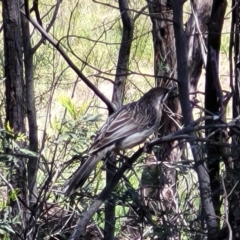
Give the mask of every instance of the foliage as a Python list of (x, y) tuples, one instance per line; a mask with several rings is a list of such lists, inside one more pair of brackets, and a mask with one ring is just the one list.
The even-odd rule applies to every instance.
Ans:
[(7, 208), (4, 208), (1, 212), (2, 219), (0, 221), (0, 235), (5, 235), (6, 237), (6, 233), (14, 233), (14, 230), (13, 230), (11, 225), (20, 224), (19, 217), (17, 216), (13, 219), (9, 220), (10, 212), (11, 214), (11, 209), (10, 209), (6, 207)]
[[(26, 92), (23, 93), (24, 97), (25, 123), (26, 132), (18, 132), (10, 126), (10, 122), (2, 123), (6, 120), (5, 96), (2, 94), (0, 116), (0, 164), (1, 192), (7, 197), (0, 200), (0, 235), (6, 237), (15, 235), (17, 226), (29, 226), (33, 228), (22, 228), (22, 233), (29, 236), (36, 230), (39, 239), (67, 238), (75, 226), (79, 216), (85, 213), (106, 186), (105, 163), (100, 162), (80, 191), (68, 199), (63, 197), (61, 191), (71, 175), (85, 160), (94, 136), (108, 115), (106, 106), (84, 82), (72, 69), (74, 63), (92, 84), (110, 100), (116, 78), (123, 30), (122, 15), (129, 9), (119, 12), (119, 1), (64, 1), (42, 0), (38, 4), (42, 25), (48, 35), (57, 41), (57, 47), (61, 46), (73, 63), (66, 63), (58, 49), (54, 47), (31, 25), (31, 42), (33, 49), (34, 91), (37, 122), (38, 152), (30, 150), (31, 143), (29, 121), (29, 110), (26, 102)], [(165, 158), (148, 163), (149, 155), (142, 154), (132, 168), (127, 171), (111, 193), (105, 204), (112, 201), (116, 205), (114, 215), (116, 221), (112, 223), (115, 228), (115, 235), (122, 239), (151, 239), (155, 238), (162, 239), (170, 238), (176, 232), (184, 239), (205, 239), (207, 230), (202, 210), (202, 203), (199, 178), (196, 173), (197, 166), (192, 157), (184, 154), (173, 163), (169, 161), (169, 156), (179, 147), (184, 153), (189, 135), (185, 134), (179, 141), (177, 146), (172, 147), (171, 153), (167, 152)], [(128, 65), (123, 103), (137, 100), (141, 94), (154, 85), (156, 77), (153, 73), (156, 57), (162, 58), (161, 66), (168, 67), (165, 61), (169, 53), (162, 57), (162, 49), (155, 48), (153, 40), (153, 26), (162, 17), (150, 15), (146, 1), (128, 1), (134, 28), (132, 45), (128, 60)], [(221, 229), (226, 229), (225, 225), (229, 224), (227, 217), (230, 210), (225, 208), (231, 196), (238, 196), (238, 178), (237, 173), (226, 168), (225, 158), (235, 160), (239, 158), (238, 144), (234, 145), (234, 139), (230, 135), (231, 140), (224, 142), (219, 138), (218, 144), (227, 148), (222, 156), (218, 182), (222, 184), (216, 191), (221, 193), (221, 216)], [(201, 118), (206, 114), (203, 103), (204, 94), (191, 100), (195, 119), (199, 119), (195, 126), (198, 134), (196, 139), (189, 139), (190, 143), (195, 141), (192, 150), (202, 154), (202, 162), (207, 163), (207, 144), (211, 141), (203, 134), (204, 122)], [(221, 41), (221, 66), (219, 75), (222, 80), (221, 85), (224, 90), (229, 90), (228, 63), (230, 35), (223, 33)], [(102, 240), (105, 224), (104, 205), (97, 210), (88, 226), (89, 239), (96, 235)], [(28, 195), (31, 191), (28, 177), (33, 173), (27, 168), (32, 160), (40, 164), (36, 176), (35, 202), (32, 202)], [(13, 187), (12, 177), (20, 168), (24, 168), (24, 189)], [(163, 184), (163, 179), (159, 179), (161, 169), (169, 169), (168, 173), (173, 175), (176, 183)], [(117, 156), (117, 170), (138, 150), (137, 148), (123, 152), (126, 159)], [(5, 54), (3, 42), (0, 46), (0, 73), (4, 78)], [(237, 124), (232, 127), (223, 121), (224, 127), (213, 131), (224, 133), (225, 128), (234, 135), (239, 131)], [(169, 45), (174, 39), (168, 39), (163, 25), (157, 35)], [(228, 116), (231, 117), (232, 108), (225, 94), (224, 99)], [(186, 24), (192, 12), (191, 4), (187, 6), (184, 17)], [(172, 113), (169, 109), (165, 110), (177, 126), (178, 113)], [(20, 212), (15, 214), (9, 202), (18, 204)], [(200, 93), (204, 92), (204, 84), (200, 81), (196, 91)], [(229, 19), (225, 19), (225, 33), (231, 28)], [(164, 23), (170, 28), (173, 20), (164, 19)], [(31, 217), (26, 219), (23, 213), (29, 210)], [(193, 33), (192, 37), (201, 35), (205, 38), (207, 34)], [(32, 8), (31, 17), (35, 18), (36, 9)], [(22, 64), (21, 71), (25, 77), (26, 70)], [(2, 93), (6, 92), (5, 86), (1, 84)], [(158, 151), (165, 152), (164, 147), (160, 146)], [(167, 77), (177, 76), (173, 71)], [(152, 171), (152, 165), (158, 166)], [(190, 46), (193, 53), (195, 46)], [(26, 79), (24, 79), (24, 87), (26, 87)], [(222, 189), (226, 184), (227, 190)], [(169, 175), (162, 177), (168, 179)], [(25, 59), (20, 59), (23, 64)], [(182, 128), (179, 124), (176, 128)]]

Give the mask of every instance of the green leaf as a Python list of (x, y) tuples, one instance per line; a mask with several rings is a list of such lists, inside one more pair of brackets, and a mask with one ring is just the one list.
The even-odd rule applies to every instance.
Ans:
[(11, 225), (6, 225), (2, 227), (4, 228), (2, 229), (6, 229), (8, 232), (15, 233), (15, 231), (9, 226)]
[(38, 154), (37, 153), (27, 149), (21, 148), (20, 149), (19, 148), (20, 152), (25, 154), (31, 157), (38, 157)]
[(97, 114), (99, 115), (84, 115), (81, 119), (82, 121), (89, 122), (94, 122), (99, 121), (102, 116), (102, 114)]
[(67, 109), (68, 112), (75, 120), (77, 115), (77, 111), (76, 107), (70, 98), (66, 96), (62, 96), (58, 98), (58, 100), (62, 105), (63, 106)]
[(56, 139), (56, 143), (60, 143), (68, 140), (71, 138), (79, 139), (78, 138), (78, 136), (73, 132), (66, 132), (62, 134), (61, 134), (57, 140)]

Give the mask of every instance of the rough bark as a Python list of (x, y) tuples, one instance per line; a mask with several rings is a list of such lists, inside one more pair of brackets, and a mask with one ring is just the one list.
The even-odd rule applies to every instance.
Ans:
[[(19, 0), (11, 0), (13, 1), (3, 0), (3, 19), (4, 41), (4, 45), (5, 67), (4, 66), (6, 81), (5, 79), (6, 95), (6, 123), (9, 123), (10, 127), (13, 128), (15, 137), (20, 133), (25, 133), (24, 116), (24, 85), (23, 81), (22, 46), (21, 25), (20, 14)], [(25, 161), (24, 159), (18, 158), (16, 163), (12, 162), (10, 181), (14, 189), (18, 189), (19, 193), (17, 195), (26, 203), (28, 202), (27, 197), (26, 170)], [(11, 199), (11, 205), (13, 210), (12, 215), (13, 219), (16, 215), (20, 215), (21, 222), (21, 228), (17, 229), (16, 225), (15, 228), (20, 236), (25, 226), (25, 218), (24, 213), (20, 213), (16, 200)], [(23, 147), (23, 142), (17, 141), (20, 148)], [(18, 235), (14, 234), (11, 239), (18, 239)], [(6, 149), (7, 154), (11, 154), (13, 150)]]
[[(165, 0), (156, 0), (152, 1), (149, 1), (148, 4), (150, 16), (152, 23), (153, 28), (152, 32), (153, 36), (154, 56), (154, 71), (157, 76), (161, 76), (176, 77), (176, 50), (174, 44), (174, 37), (172, 23), (172, 10), (170, 2)], [(166, 84), (166, 79), (157, 78), (157, 84), (160, 85)], [(169, 19), (169, 21), (166, 20)], [(160, 82), (163, 81), (163, 83)]]
[[(150, 236), (162, 238), (164, 236), (169, 239), (171, 238), (178, 237), (177, 228), (173, 227), (174, 225), (177, 227), (176, 222), (170, 221), (171, 215), (177, 209), (175, 200), (176, 186), (176, 172), (173, 168), (163, 167), (157, 167), (155, 165), (145, 167), (141, 179), (139, 195), (142, 197), (136, 199), (132, 196), (131, 198), (133, 202), (130, 207), (131, 209), (128, 214), (129, 220), (125, 226), (122, 229), (126, 234), (132, 238), (139, 238), (146, 222), (143, 218), (147, 218), (147, 222), (153, 226), (154, 231)], [(165, 76), (162, 78), (156, 78), (156, 85), (161, 86), (168, 86), (169, 82), (166, 77), (171, 77), (176, 76), (176, 60), (174, 40), (172, 24), (172, 12), (168, 2), (166, 1), (150, 1), (148, 5), (153, 27), (154, 59), (154, 72), (156, 76)], [(156, 153), (157, 159), (161, 161), (163, 159), (167, 160), (169, 164), (175, 163), (180, 156), (179, 148), (172, 149), (176, 146), (177, 142), (176, 140), (175, 142), (166, 144), (161, 150)], [(163, 118), (164, 125), (161, 129), (160, 135), (164, 135), (176, 130), (176, 126), (173, 122), (166, 120), (169, 118), (165, 115)], [(156, 215), (161, 215), (161, 212), (168, 211), (168, 220), (171, 226), (171, 228), (163, 224), (166, 220), (165, 216), (158, 219), (157, 222), (160, 224), (157, 226), (152, 223), (149, 213), (154, 211)], [(177, 101), (172, 101), (170, 104), (174, 112), (179, 112), (179, 105)], [(165, 228), (164, 233), (159, 232), (159, 226)], [(147, 165), (153, 163), (147, 157)], [(163, 180), (159, 183), (157, 179)], [(169, 21), (163, 20), (162, 19), (167, 19), (168, 17)], [(142, 220), (142, 226), (139, 225)], [(169, 107), (169, 102), (167, 104)]]
[[(172, 141), (174, 142), (164, 144), (154, 153), (158, 161), (163, 161), (168, 162), (169, 167), (165, 165), (158, 166), (154, 165), (150, 167), (146, 167), (143, 172), (142, 183), (142, 191), (144, 199), (149, 202), (151, 198), (159, 201), (158, 208), (160, 216), (162, 216), (158, 221), (162, 224), (168, 219), (171, 227), (164, 226), (166, 230), (165, 233), (160, 233), (156, 228), (156, 235), (162, 239), (165, 235), (168, 239), (179, 238), (179, 233), (177, 229), (177, 219), (170, 216), (177, 212), (178, 206), (176, 197), (176, 170), (172, 166), (181, 158), (181, 151), (179, 147), (175, 147), (178, 145), (178, 141)], [(173, 17), (171, 2), (164, 0), (155, 0), (153, 1), (148, 1), (149, 12), (153, 27), (152, 31), (154, 51), (154, 72), (155, 76), (163, 76), (176, 78), (177, 74), (176, 69), (176, 50), (174, 42), (174, 34), (172, 21)], [(158, 133), (160, 137), (166, 135), (178, 130), (177, 124), (169, 118), (167, 114), (163, 113), (162, 121), (160, 125), (162, 126)], [(168, 99), (166, 103), (173, 113), (181, 113), (179, 102), (177, 98)], [(172, 86), (177, 87), (176, 82), (171, 82), (165, 78), (156, 77), (155, 81), (157, 86)], [(144, 177), (146, 175), (154, 177), (161, 180), (155, 186), (153, 186), (151, 191), (149, 188), (148, 178)], [(161, 212), (168, 212), (167, 216), (163, 216)], [(180, 120), (177, 116), (175, 119), (180, 125)], [(147, 165), (152, 163), (147, 161)]]
[[(192, 11), (191, 15), (186, 24), (186, 30), (185, 30), (187, 42), (187, 50), (188, 50), (187, 54), (189, 74), (190, 88), (190, 93), (194, 93), (197, 89), (197, 85), (202, 71), (202, 66), (206, 67), (207, 45), (207, 25), (209, 21), (211, 12), (212, 1), (206, 0), (200, 0), (196, 1), (191, 1)], [(191, 98), (194, 98), (193, 95), (191, 95)]]

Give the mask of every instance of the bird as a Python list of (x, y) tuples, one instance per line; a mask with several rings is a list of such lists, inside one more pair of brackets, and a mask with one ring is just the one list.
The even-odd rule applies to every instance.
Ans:
[(89, 149), (89, 157), (83, 164), (72, 176), (62, 191), (65, 197), (69, 197), (79, 188), (81, 188), (99, 161), (104, 158), (109, 151), (119, 152), (119, 151), (132, 148), (142, 143), (158, 129), (162, 115), (163, 104), (172, 88), (156, 87), (150, 90), (142, 96), (139, 100), (123, 106), (109, 117), (97, 133), (93, 143)]

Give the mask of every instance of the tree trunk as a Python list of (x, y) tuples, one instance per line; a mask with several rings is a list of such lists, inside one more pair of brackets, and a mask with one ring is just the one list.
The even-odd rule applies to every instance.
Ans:
[[(240, 67), (239, 63), (240, 59), (240, 2), (233, 0), (232, 3), (232, 21), (231, 32), (229, 57), (230, 59), (230, 86), (232, 87), (233, 93), (232, 112), (233, 118), (239, 117), (240, 113)], [(240, 141), (240, 137), (238, 132), (232, 132), (232, 150), (231, 159), (235, 160), (233, 166), (234, 170), (232, 172), (229, 168), (228, 175), (229, 181), (228, 193), (232, 193), (229, 199), (230, 206), (229, 213), (229, 220), (232, 232), (228, 231), (228, 236), (230, 240), (232, 236), (234, 239), (238, 239), (240, 235), (240, 214), (239, 210), (240, 200), (240, 196), (239, 177), (240, 165), (239, 161), (240, 157), (239, 149)], [(239, 119), (236, 123), (239, 127), (240, 124)], [(232, 52), (234, 53), (234, 57), (232, 57)], [(233, 58), (234, 60), (233, 65), (232, 62)], [(231, 190), (234, 189), (234, 191)]]
[[(26, 94), (26, 107), (28, 120), (29, 136), (29, 150), (30, 150), (36, 153), (38, 152), (38, 133), (36, 116), (35, 101), (34, 89), (33, 66), (33, 56), (31, 44), (31, 39), (28, 20), (22, 15), (21, 22), (22, 20), (22, 32), (23, 42), (24, 62), (25, 72)], [(30, 206), (36, 202), (37, 194), (36, 183), (36, 179), (38, 168), (38, 157), (30, 157), (28, 161), (27, 169), (28, 173), (28, 180), (29, 196)]]
[[(199, 79), (202, 71), (202, 66), (206, 67), (207, 47), (207, 25), (209, 21), (211, 12), (212, 1), (206, 0), (200, 0), (196, 1), (191, 1), (192, 12), (186, 24), (186, 30), (185, 30), (187, 41), (187, 47), (188, 51), (187, 53), (189, 73), (190, 89), (190, 93), (196, 92)], [(191, 95), (191, 99), (195, 98), (193, 93), (193, 95)]]
[[(143, 188), (141, 192), (148, 193), (148, 196), (144, 195), (144, 199), (154, 199), (159, 201), (158, 208), (158, 214), (163, 217), (160, 217), (159, 222), (164, 225), (165, 233), (160, 233), (159, 230), (155, 229), (156, 235), (161, 238), (171, 239), (180, 237), (179, 232), (177, 229), (177, 218), (172, 217), (178, 212), (178, 207), (176, 189), (176, 177), (177, 179), (176, 171), (172, 166), (180, 160), (181, 156), (181, 151), (179, 147), (177, 147), (178, 141), (164, 144), (156, 150), (155, 155), (158, 162), (164, 161), (168, 163), (167, 165), (163, 164), (148, 167), (144, 169), (143, 176), (149, 175), (158, 179), (158, 184), (149, 192), (149, 187), (148, 178), (144, 177), (141, 179)], [(169, 1), (156, 0), (148, 2), (149, 12), (153, 28), (152, 32), (153, 36), (154, 56), (154, 70), (156, 85), (159, 86), (177, 86), (177, 82), (171, 82), (167, 77), (172, 77), (176, 78), (177, 75), (176, 70), (176, 51), (175, 46), (173, 26), (172, 24), (173, 14), (171, 5)], [(167, 113), (164, 111), (161, 123), (161, 128), (158, 133), (158, 136), (164, 136), (178, 130), (178, 124), (180, 124), (180, 118), (174, 117), (177, 124), (169, 118)], [(169, 98), (166, 103), (173, 113), (179, 114), (181, 110), (178, 99), (176, 98), (171, 99)], [(161, 214), (167, 210), (168, 214), (164, 216)], [(171, 224), (165, 226), (166, 221)], [(151, 162), (147, 160), (147, 164), (151, 164)], [(146, 187), (147, 191), (143, 189)]]
[[(192, 108), (190, 103), (189, 92), (188, 68), (187, 63), (186, 38), (183, 29), (183, 2), (176, 0), (172, 0), (173, 6), (174, 35), (176, 39), (175, 44), (176, 44), (177, 64), (177, 72), (180, 80), (178, 85), (179, 91), (179, 97), (181, 105), (183, 118), (183, 122), (186, 126), (192, 124), (193, 120)], [(198, 177), (200, 195), (203, 212), (207, 217), (206, 219), (206, 223), (208, 230), (209, 236), (211, 237), (215, 234), (217, 234), (217, 222), (216, 218), (211, 216), (215, 216), (214, 205), (213, 207), (211, 196), (210, 179), (202, 160), (202, 152), (198, 142), (194, 142), (190, 142), (195, 163), (195, 167)], [(196, 133), (192, 133), (191, 135), (194, 139), (196, 137)]]
[[(224, 20), (224, 16), (227, 4), (225, 0), (221, 1), (214, 1), (213, 4), (211, 16), (209, 24), (208, 46), (207, 63), (206, 73), (205, 96), (205, 100), (206, 116), (216, 115), (220, 116), (220, 120), (216, 121), (208, 120), (205, 121), (206, 126), (212, 124), (216, 124), (225, 121), (225, 107), (223, 103), (223, 96), (219, 76), (219, 55), (221, 40), (221, 33), (223, 25)], [(221, 214), (220, 210), (221, 206), (220, 195), (220, 178), (219, 174), (220, 168), (220, 160), (224, 158), (222, 158), (222, 151), (223, 147), (219, 147), (213, 146), (209, 142), (206, 144), (207, 148), (207, 164), (209, 172), (212, 195), (212, 199), (215, 211), (216, 216), (220, 216)], [(218, 142), (222, 142), (225, 140), (221, 138), (223, 135), (219, 130), (208, 139)], [(212, 129), (210, 130), (206, 130), (206, 136), (207, 136), (217, 129)], [(218, 222), (218, 227), (220, 230), (220, 218), (216, 218)]]
[[(3, 19), (4, 41), (5, 68), (6, 86), (6, 124), (10, 125), (14, 132), (15, 140), (21, 149), (23, 146), (23, 142), (17, 140), (18, 133), (19, 134), (25, 133), (24, 118), (24, 111), (25, 107), (24, 98), (23, 68), (22, 49), (21, 22), (19, 0), (3, 0)], [(12, 163), (10, 181), (15, 191), (15, 194), (21, 198), (24, 203), (28, 204), (27, 193), (27, 185), (26, 172), (25, 159), (19, 158), (15, 158)], [(18, 230), (16, 224), (14, 228), (19, 235), (22, 235), (23, 229), (25, 229), (25, 216), (24, 209), (19, 209), (20, 206), (17, 203), (17, 199), (11, 198), (11, 205), (13, 210), (12, 215), (12, 219), (20, 214), (21, 223)], [(14, 150), (8, 148), (6, 150), (7, 154), (11, 154)], [(19, 239), (17, 234), (13, 234), (12, 239)], [(20, 237), (24, 238), (26, 237), (22, 236)]]
[[(127, 9), (129, 8), (127, 0), (119, 0), (119, 8), (121, 15), (123, 25), (122, 40), (119, 52), (116, 74), (114, 85), (112, 101), (115, 107), (119, 108), (122, 106), (125, 89), (125, 85), (127, 77), (129, 61), (130, 53), (131, 46), (133, 37), (133, 21), (130, 15), (130, 13)], [(105, 216), (104, 239), (107, 240), (113, 240), (115, 231), (115, 209), (116, 205), (114, 197), (110, 197), (105, 205)], [(107, 170), (106, 174), (107, 184), (111, 180), (116, 171), (116, 154), (112, 154), (108, 158), (107, 165), (106, 163)]]

